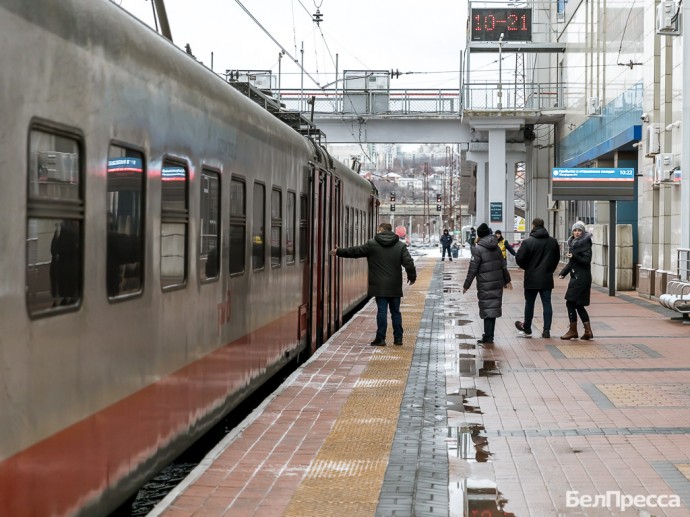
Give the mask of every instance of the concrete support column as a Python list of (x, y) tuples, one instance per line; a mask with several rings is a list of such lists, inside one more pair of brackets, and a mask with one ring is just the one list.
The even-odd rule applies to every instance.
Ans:
[(527, 150), (526, 209), (526, 228), (528, 233), (533, 219), (539, 217), (543, 219), (550, 234), (560, 240), (564, 240), (570, 232), (568, 227), (564, 235), (555, 235), (555, 228), (551, 227), (548, 207), (549, 193), (549, 188), (552, 164), (551, 157), (549, 153), (544, 150), (537, 151), (532, 146), (528, 146)]
[[(493, 128), (488, 130), (489, 136), (489, 160), (487, 188), (488, 192), (487, 217), (483, 222), (487, 222), (492, 228), (505, 228), (506, 222), (507, 203), (506, 192), (506, 130), (503, 128)], [(495, 206), (500, 206), (500, 221), (491, 221), (491, 206), (492, 202)], [(493, 209), (494, 215), (498, 214), (496, 208)]]
[(507, 164), (506, 179), (506, 220), (503, 229), (504, 236), (508, 239), (513, 240), (513, 233), (515, 210), (515, 178), (518, 161), (511, 161), (509, 160)]
[(477, 225), (488, 220), (488, 216), (487, 189), (488, 191), (486, 166), (487, 164), (485, 160), (476, 160), (477, 165), (476, 174), (476, 223)]

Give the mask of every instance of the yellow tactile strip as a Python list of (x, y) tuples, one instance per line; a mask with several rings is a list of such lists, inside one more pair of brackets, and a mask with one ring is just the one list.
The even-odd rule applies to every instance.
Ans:
[(556, 345), (556, 348), (568, 359), (591, 359), (634, 358), (638, 358), (645, 359), (649, 358), (649, 354), (634, 345), (630, 344), (602, 345), (596, 343), (584, 344), (580, 340), (577, 344), (571, 345)]
[(418, 272), (417, 282), (405, 292), (403, 308), (404, 347), (388, 346), (376, 349), (367, 367), (342, 409), (332, 429), (286, 509), (284, 516), (303, 517), (307, 515), (332, 516), (366, 516), (375, 514), (395, 432), (419, 326), (435, 262), (422, 259), (417, 262)]
[(622, 383), (611, 383), (607, 384), (596, 384), (597, 388), (617, 407), (688, 407), (690, 404), (688, 397), (690, 389), (690, 385), (686, 384), (644, 384)]
[(682, 474), (690, 481), (690, 464), (686, 463), (682, 463), (684, 464), (674, 464), (674, 465), (681, 473)]

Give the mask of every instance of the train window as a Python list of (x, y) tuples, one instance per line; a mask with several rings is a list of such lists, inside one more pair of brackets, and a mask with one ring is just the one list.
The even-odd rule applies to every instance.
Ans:
[(245, 268), (246, 217), (246, 190), (244, 180), (238, 179), (231, 180), (230, 195), (230, 236), (229, 243), (230, 247), (229, 260), (230, 274), (240, 274), (244, 272)]
[(286, 233), (286, 261), (289, 265), (295, 262), (295, 236), (296, 214), (296, 196), (295, 192), (288, 191), (286, 214), (287, 218)]
[(202, 281), (218, 278), (220, 266), (220, 182), (219, 173), (203, 169), (201, 175), (200, 223), (199, 271)]
[(106, 283), (107, 293), (110, 298), (141, 293), (143, 286), (143, 270), (142, 266), (144, 235), (144, 187), (145, 177), (143, 165), (143, 155), (139, 152), (114, 145), (110, 145), (107, 169), (107, 186), (106, 209), (107, 224), (106, 255)]
[(299, 258), (301, 262), (305, 262), (307, 258), (308, 242), (308, 223), (309, 211), (308, 196), (305, 194), (300, 194), (300, 209), (299, 232)]
[(350, 230), (348, 236), (348, 246), (352, 246), (355, 245), (354, 229), (355, 227), (355, 213), (354, 208), (350, 207)]
[(282, 190), (273, 187), (271, 195), (271, 267), (276, 268), (281, 266), (282, 244)]
[(348, 246), (348, 241), (349, 223), (349, 211), (347, 205), (344, 210), (344, 233), (342, 242), (342, 246)]
[(83, 259), (83, 229), (84, 203), (81, 178), (80, 143), (76, 138), (33, 128), (30, 132), (29, 153), (26, 256), (27, 263), (25, 292), (28, 312), (32, 317), (64, 310), (76, 310), (82, 297)]
[(365, 216), (364, 211), (360, 210), (359, 209), (360, 219), (360, 225), (359, 229), (360, 239), (360, 244), (362, 244), (366, 242), (365, 237)]
[(354, 210), (354, 233), (353, 231), (355, 241), (353, 245), (360, 245), (361, 243), (359, 232), (360, 218), (359, 210)]
[(163, 289), (184, 286), (187, 276), (187, 241), (189, 216), (188, 211), (188, 174), (187, 169), (183, 164), (170, 160), (164, 160), (161, 172), (161, 231), (160, 254), (160, 267), (161, 285)]
[(265, 241), (266, 237), (265, 232), (265, 186), (259, 183), (255, 183), (253, 189), (252, 238), (252, 266), (254, 270), (264, 269), (265, 265)]

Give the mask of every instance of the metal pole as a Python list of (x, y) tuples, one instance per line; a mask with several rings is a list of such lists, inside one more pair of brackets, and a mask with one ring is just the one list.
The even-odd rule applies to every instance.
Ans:
[(504, 33), (501, 33), (499, 39), (499, 66), (498, 89), (497, 94), (498, 100), (498, 110), (502, 109), (502, 50)]
[(610, 199), (609, 204), (609, 252), (608, 256), (609, 270), (609, 296), (615, 296), (616, 281), (615, 283), (616, 275), (615, 253), (616, 241), (616, 201)]
[[(690, 95), (682, 95), (682, 142), (680, 147), (683, 151), (681, 154), (681, 185), (680, 183), (681, 195), (681, 225), (680, 246), (684, 248), (690, 248), (690, 215), (688, 212), (690, 205)], [(678, 22), (683, 22), (682, 52), (683, 66), (682, 76), (684, 85), (690, 84), (690, 34), (688, 34), (688, 27), (690, 19), (690, 2), (684, 2), (682, 6), (682, 17), (679, 17)]]
[(303, 99), (304, 93), (304, 44), (302, 41), (301, 46), (301, 74), (300, 97), (300, 111), (303, 112), (304, 110), (304, 97)]
[(335, 84), (334, 82), (335, 89), (334, 110), (335, 112), (339, 112), (338, 105), (338, 82), (339, 60), (339, 55), (340, 54), (336, 53), (335, 60)]

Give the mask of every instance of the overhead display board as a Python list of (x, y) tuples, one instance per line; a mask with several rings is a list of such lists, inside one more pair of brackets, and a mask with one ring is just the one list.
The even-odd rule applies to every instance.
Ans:
[(552, 200), (607, 200), (611, 201), (622, 200), (634, 200), (635, 174), (634, 168), (552, 168)]
[(502, 41), (509, 42), (513, 41), (532, 42), (532, 9), (526, 8), (488, 7), (490, 8), (471, 8), (472, 15), (470, 31), (471, 35), (471, 41), (482, 41), (493, 42)]

